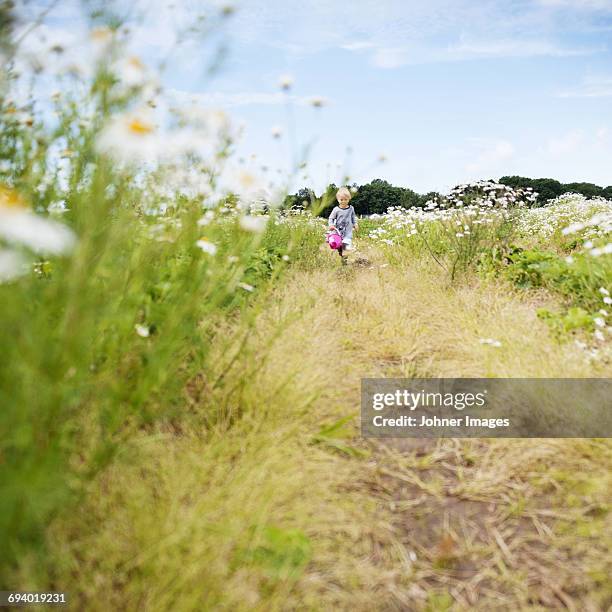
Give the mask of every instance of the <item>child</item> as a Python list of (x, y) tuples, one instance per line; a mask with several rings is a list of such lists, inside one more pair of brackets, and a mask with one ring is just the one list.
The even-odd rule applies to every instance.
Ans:
[(349, 204), (351, 197), (351, 192), (345, 187), (341, 187), (337, 192), (336, 197), (338, 201), (339, 205), (334, 207), (329, 218), (329, 225), (330, 229), (336, 229), (342, 237), (342, 244), (338, 249), (339, 254), (343, 264), (346, 264), (346, 255), (343, 254), (344, 250), (351, 249), (353, 229), (358, 230), (358, 226), (355, 211), (353, 206)]

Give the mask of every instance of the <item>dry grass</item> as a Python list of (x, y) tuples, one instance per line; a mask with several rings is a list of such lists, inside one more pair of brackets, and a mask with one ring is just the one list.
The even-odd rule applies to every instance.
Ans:
[[(610, 572), (609, 522), (611, 446), (604, 440), (463, 440), (371, 442), (358, 439), (354, 420), (343, 426), (338, 420), (359, 414), (360, 378), (382, 376), (610, 376), (610, 366), (593, 367), (572, 346), (554, 344), (545, 325), (535, 317), (533, 300), (551, 302), (548, 296), (525, 297), (504, 286), (474, 283), (458, 289), (445, 288), (436, 271), (414, 263), (402, 270), (386, 266), (376, 252), (365, 249), (361, 256), (367, 263), (340, 268), (339, 260), (314, 273), (296, 272), (272, 291), (249, 333), (228, 325), (224, 341), (216, 346), (215, 370), (186, 390), (194, 418), (177, 429), (143, 433), (96, 483), (76, 513), (55, 523), (50, 532), (58, 563), (37, 581), (71, 591), (80, 609), (350, 610), (539, 609), (601, 610), (612, 603), (605, 581)], [(32, 575), (33, 560), (24, 560), (22, 584)], [(487, 336), (503, 342), (499, 348), (479, 344)]]

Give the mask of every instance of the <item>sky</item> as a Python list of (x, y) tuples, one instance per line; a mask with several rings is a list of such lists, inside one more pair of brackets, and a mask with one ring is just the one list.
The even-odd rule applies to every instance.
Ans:
[[(217, 2), (138, 0), (131, 5), (134, 51), (152, 65), (171, 51), (172, 60), (163, 78), (166, 89), (178, 99), (194, 99), (206, 107), (222, 107), (247, 127), (237, 152), (253, 164), (273, 169), (290, 167), (295, 159), (307, 159), (309, 165), (295, 176), (294, 186), (312, 186), (318, 193), (330, 180), (339, 185), (345, 175), (359, 184), (378, 177), (423, 193), (434, 190), (443, 192), (464, 181), (513, 175), (554, 178), (564, 182), (587, 181), (606, 186), (612, 183), (612, 0), (356, 0), (350, 4), (332, 0), (245, 0), (231, 4), (234, 14), (218, 23), (207, 38), (185, 41), (177, 51), (172, 47), (178, 32), (195, 24), (200, 13), (213, 14), (228, 4)], [(85, 24), (81, 7), (72, 0), (60, 0), (43, 22), (48, 34), (68, 40)], [(208, 76), (202, 68), (221, 47), (227, 48), (218, 70)], [(47, 4), (34, 2), (23, 13), (32, 16)], [(278, 81), (285, 76), (292, 79), (291, 89), (282, 92)], [(320, 108), (310, 104), (317, 97), (323, 101)]]

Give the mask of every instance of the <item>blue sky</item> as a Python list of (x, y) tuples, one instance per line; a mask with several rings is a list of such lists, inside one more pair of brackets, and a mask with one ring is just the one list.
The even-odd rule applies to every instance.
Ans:
[[(292, 155), (291, 130), (300, 146), (310, 142), (308, 178), (296, 177), (296, 184), (310, 184), (318, 190), (329, 180), (340, 182), (344, 169), (358, 184), (377, 177), (420, 191), (443, 190), (467, 180), (512, 174), (612, 184), (612, 0), (357, 0), (351, 4), (330, 0), (256, 1), (235, 2), (236, 12), (205, 46), (189, 42), (177, 53), (171, 70), (165, 75), (166, 88), (197, 98), (203, 105), (223, 106), (247, 127), (238, 153), (272, 169), (288, 167)], [(151, 63), (169, 48), (176, 28), (189, 25), (203, 6), (218, 7), (223, 3), (141, 1), (136, 4), (144, 18), (134, 29), (136, 50)], [(230, 50), (220, 71), (211, 78), (202, 77), (201, 58), (223, 40)], [(54, 29), (70, 29), (78, 20), (75, 5), (63, 2), (48, 24)], [(281, 75), (293, 76), (289, 107), (278, 85)], [(325, 98), (323, 108), (313, 108), (308, 102), (313, 95)], [(274, 125), (284, 129), (281, 139), (271, 138)], [(383, 163), (377, 161), (382, 153), (388, 159)]]

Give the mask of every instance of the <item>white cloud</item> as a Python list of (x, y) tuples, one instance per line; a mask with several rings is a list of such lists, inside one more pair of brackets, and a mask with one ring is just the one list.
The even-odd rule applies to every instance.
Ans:
[[(210, 36), (226, 35), (229, 41), (278, 47), (286, 54), (307, 54), (335, 48), (356, 52), (368, 52), (370, 64), (383, 68), (395, 68), (403, 65), (497, 57), (568, 56), (598, 53), (606, 48), (597, 45), (575, 46), (561, 43), (559, 36), (587, 26), (601, 25), (600, 10), (612, 7), (612, 0), (541, 0), (521, 5), (521, 10), (515, 10), (502, 0), (410, 0), (361, 0), (346, 11), (342, 4), (321, 0), (279, 1), (237, 0), (235, 15), (215, 26)], [(148, 58), (161, 57), (173, 50), (181, 31), (187, 31), (204, 12), (212, 24), (222, 4), (220, 0), (203, 5), (195, 0), (135, 0), (131, 3), (132, 15), (131, 24), (133, 51)], [(181, 72), (194, 72), (188, 64), (202, 62), (202, 42), (182, 41), (178, 52), (182, 65)], [(62, 6), (73, 6), (72, 12), (62, 9), (62, 22), (76, 19), (80, 6), (73, 0), (65, 0)], [(580, 9), (580, 17), (574, 14), (574, 9)], [(555, 10), (555, 19), (551, 18), (551, 9)]]
[(548, 41), (536, 40), (506, 39), (508, 40), (479, 41), (472, 43), (463, 41), (458, 45), (449, 48), (449, 59), (471, 59), (481, 57), (523, 57), (546, 56), (573, 56), (588, 55), (606, 50), (605, 47), (564, 47)]
[(374, 43), (370, 42), (357, 42), (355, 43), (349, 43), (340, 45), (340, 47), (346, 50), (353, 51), (358, 51), (374, 47)]
[(377, 50), (372, 56), (370, 62), (373, 65), (380, 68), (390, 69), (399, 67), (408, 63), (410, 59), (410, 55), (407, 50), (399, 48), (382, 48)]
[(538, 0), (539, 4), (546, 7), (559, 8), (565, 8), (583, 10), (612, 10), (612, 0)]
[(464, 41), (435, 49), (415, 46), (411, 47), (386, 47), (378, 48), (371, 56), (370, 63), (374, 66), (381, 68), (395, 68), (405, 65), (428, 63), (465, 61), (490, 58), (532, 57), (543, 56), (559, 57), (587, 55), (605, 51), (605, 47), (568, 47), (560, 46), (550, 42), (535, 40), (483, 40), (472, 43)]
[(501, 162), (505, 162), (514, 156), (515, 150), (513, 144), (506, 140), (470, 139), (470, 143), (481, 151), (477, 154), (473, 162), (467, 164), (465, 168), (467, 172), (474, 174), (482, 174), (488, 172), (493, 172), (500, 166)]
[[(279, 92), (190, 92), (174, 89), (170, 89), (168, 93), (171, 99), (175, 100), (178, 104), (190, 104), (194, 103), (200, 106), (225, 108), (232, 107), (252, 105), (279, 105), (284, 104), (288, 101), (303, 106), (312, 104), (313, 97), (299, 96), (285, 94)], [(329, 100), (325, 99), (325, 104), (329, 104)]]
[[(127, 53), (138, 55), (151, 64), (163, 61), (171, 56), (174, 61), (173, 70), (184, 70), (188, 72), (201, 69), (209, 58), (204, 49), (218, 44), (227, 34), (226, 26), (231, 21), (220, 16), (222, 4), (221, 0), (214, 0), (204, 3), (193, 0), (135, 0), (123, 6), (118, 0), (107, 0), (105, 9), (125, 19), (123, 24), (129, 31)], [(83, 56), (80, 52), (83, 46), (89, 44), (88, 34), (91, 24), (87, 17), (86, 3), (75, 0), (62, 0), (45, 16), (44, 23), (35, 28), (27, 38), (29, 44), (34, 44), (40, 33), (49, 39), (63, 42), (69, 52), (73, 51), (84, 64), (92, 59), (89, 54)], [(19, 8), (20, 30), (27, 30), (46, 9), (48, 3), (43, 0), (35, 0), (31, 4), (23, 3)]]
[(557, 97), (568, 98), (591, 98), (612, 97), (612, 76), (591, 76), (585, 78), (580, 86), (571, 90), (567, 90), (559, 93)]
[(575, 152), (575, 151), (583, 141), (584, 134), (582, 130), (572, 130), (561, 136), (549, 139), (547, 146), (548, 153), (554, 156), (563, 156)]
[[(244, 0), (239, 3), (233, 33), (236, 39), (249, 44), (268, 44), (295, 53), (315, 53), (334, 48), (361, 52), (370, 50), (370, 64), (384, 68), (393, 68), (408, 64), (456, 61), (494, 57), (564, 56), (592, 54), (604, 51), (605, 47), (597, 45), (573, 45), (562, 42), (569, 34), (601, 24), (596, 10), (608, 5), (612, 0), (577, 0), (581, 10), (577, 17), (572, 9), (576, 2), (560, 0), (553, 4), (542, 2), (520, 2), (520, 11), (504, 0), (425, 0), (361, 0), (346, 11), (344, 5), (324, 0), (304, 0), (293, 2)], [(564, 9), (551, 16), (551, 6)]]

